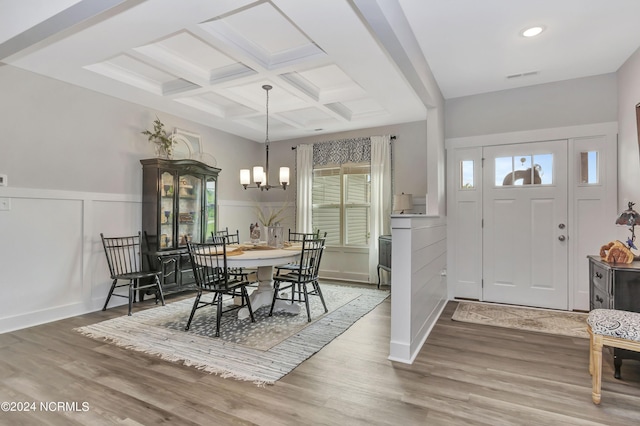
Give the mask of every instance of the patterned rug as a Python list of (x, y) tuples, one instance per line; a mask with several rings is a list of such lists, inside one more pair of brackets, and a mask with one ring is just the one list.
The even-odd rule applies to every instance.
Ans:
[(320, 283), (329, 312), (325, 314), (319, 297), (310, 296), (310, 302), (312, 323), (308, 323), (304, 305), (298, 315), (275, 311), (272, 317), (268, 316), (269, 307), (262, 307), (254, 312), (255, 323), (249, 319), (239, 320), (236, 312), (222, 315), (221, 337), (215, 339), (215, 307), (205, 307), (196, 312), (189, 331), (185, 333), (184, 328), (192, 307), (194, 297), (150, 309), (134, 312), (132, 316), (124, 316), (75, 329), (80, 333), (93, 338), (106, 340), (119, 346), (157, 356), (165, 360), (180, 362), (219, 375), (253, 382), (260, 385), (274, 383), (345, 331), (359, 319), (388, 297), (388, 291), (351, 286)]
[(589, 338), (586, 329), (586, 319), (588, 314), (584, 313), (506, 305), (493, 303), (471, 302), (459, 302), (451, 320), (495, 326), (574, 337)]

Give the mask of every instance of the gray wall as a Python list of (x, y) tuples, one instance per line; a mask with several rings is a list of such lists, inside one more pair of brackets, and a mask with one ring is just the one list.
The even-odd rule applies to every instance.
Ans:
[[(309, 144), (353, 137), (362, 137), (380, 135), (395, 135), (396, 139), (392, 142), (393, 148), (394, 191), (398, 193), (403, 192), (412, 194), (418, 198), (425, 198), (427, 191), (427, 121), (420, 121), (389, 126), (385, 126), (354, 131), (337, 133), (276, 142), (272, 142), (270, 154), (270, 163), (274, 167), (289, 164), (293, 176), (295, 165), (295, 152), (290, 148), (302, 144)], [(275, 199), (280, 199), (284, 197), (281, 191), (276, 194), (268, 194)], [(295, 186), (291, 189), (295, 190)]]
[(511, 132), (516, 131), (542, 129), (617, 121), (617, 78), (615, 73), (601, 75), (470, 96), (450, 99), (446, 101), (445, 138), (452, 138)]
[(173, 116), (16, 68), (0, 65), (0, 110), (3, 132), (0, 142), (0, 174), (7, 174), (11, 187), (51, 189), (113, 193), (141, 194), (141, 174), (140, 159), (155, 156), (153, 146), (140, 131), (152, 128), (152, 122), (157, 115), (171, 132), (176, 127), (200, 134), (205, 151), (215, 156), (221, 170), (219, 188), (223, 198), (234, 200), (251, 200), (250, 195), (244, 192), (239, 184), (238, 169), (261, 160), (261, 144)]

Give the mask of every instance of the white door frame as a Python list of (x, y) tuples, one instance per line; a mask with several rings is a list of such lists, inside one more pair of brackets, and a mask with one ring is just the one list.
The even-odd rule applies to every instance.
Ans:
[[(569, 140), (568, 189), (568, 211), (569, 223), (572, 228), (568, 229), (569, 243), (568, 267), (569, 310), (589, 310), (588, 277), (588, 264), (586, 258), (587, 254), (597, 254), (600, 246), (625, 233), (614, 222), (619, 212), (626, 208), (626, 201), (618, 203), (617, 176), (617, 122), (586, 125), (446, 139), (445, 145), (447, 152), (447, 242), (448, 299), (465, 298), (481, 300), (482, 291), (481, 287), (482, 271), (475, 267), (464, 269), (469, 255), (482, 259), (482, 180), (478, 180), (477, 190), (461, 193), (454, 181), (459, 172), (460, 150), (466, 150), (465, 154), (481, 162), (482, 146), (524, 143), (564, 139)], [(575, 160), (576, 153), (596, 145), (606, 148), (600, 152), (599, 169), (602, 185), (588, 186), (574, 185), (580, 172)], [(461, 231), (459, 224), (461, 220), (474, 225)], [(467, 207), (479, 202), (474, 208), (460, 209), (463, 200)], [(465, 258), (460, 257), (459, 246), (464, 246)]]

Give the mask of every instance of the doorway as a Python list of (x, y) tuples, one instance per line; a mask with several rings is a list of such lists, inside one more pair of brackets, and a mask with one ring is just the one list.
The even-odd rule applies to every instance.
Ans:
[(567, 237), (568, 219), (567, 154), (568, 140), (550, 141), (483, 147), (483, 226), (482, 230), (483, 252), (483, 276), (482, 299), (487, 301), (547, 308), (568, 309), (568, 244)]

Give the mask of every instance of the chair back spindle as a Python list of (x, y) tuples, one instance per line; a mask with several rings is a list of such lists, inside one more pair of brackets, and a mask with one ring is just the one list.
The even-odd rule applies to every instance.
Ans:
[(138, 272), (142, 271), (142, 266), (140, 236), (114, 237), (105, 237), (101, 234), (103, 244), (106, 256), (111, 278), (125, 274)]
[(193, 268), (196, 285), (202, 288), (221, 287), (225, 287), (229, 280), (226, 256), (226, 247), (224, 237), (214, 237), (214, 242), (204, 244), (196, 243), (188, 243), (188, 249)]
[[(129, 300), (129, 315), (131, 315), (132, 305), (137, 292), (142, 302), (144, 292), (148, 289), (155, 289), (156, 301), (160, 300), (164, 306), (164, 298), (159, 278), (160, 271), (144, 270), (143, 263), (142, 237), (140, 232), (136, 235), (121, 237), (105, 237), (102, 233), (100, 234), (109, 270), (110, 276), (113, 281), (103, 308), (105, 311), (112, 296), (124, 297)], [(128, 294), (113, 293), (121, 287), (128, 287)], [(118, 283), (119, 280), (126, 280), (126, 283)]]

